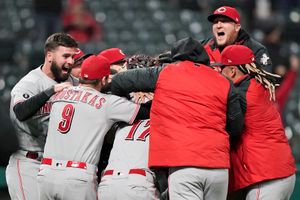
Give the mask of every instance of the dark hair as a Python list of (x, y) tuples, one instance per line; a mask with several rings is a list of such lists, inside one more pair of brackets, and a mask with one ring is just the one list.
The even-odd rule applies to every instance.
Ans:
[(128, 63), (127, 69), (145, 68), (150, 67), (156, 66), (160, 66), (161, 64), (158, 58), (149, 56), (148, 55), (140, 54), (139, 54), (131, 56), (127, 61)]
[(113, 63), (110, 64), (113, 65), (113, 64), (116, 65), (123, 65), (126, 61), (126, 59), (122, 59), (122, 60), (117, 61)]
[(269, 90), (270, 96), (270, 100), (274, 100), (275, 102), (275, 87), (279, 86), (279, 84), (277, 84), (277, 79), (281, 77), (280, 76), (276, 74), (273, 74), (264, 70), (259, 66), (254, 63), (250, 63), (248, 64), (238, 65), (237, 68), (245, 74), (249, 74), (253, 77), (261, 84), (267, 89)]
[(44, 46), (44, 52), (47, 53), (47, 52), (55, 49), (60, 46), (68, 47), (73, 48), (78, 48), (78, 44), (69, 34), (63, 33), (55, 33), (51, 35), (47, 38), (47, 39)]
[(91, 80), (85, 79), (80, 77), (79, 79), (79, 83), (83, 84), (87, 84), (96, 85), (100, 82), (100, 79)]

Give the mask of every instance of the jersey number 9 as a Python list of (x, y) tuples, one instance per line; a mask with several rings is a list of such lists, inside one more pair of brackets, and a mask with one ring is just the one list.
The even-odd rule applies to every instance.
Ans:
[(63, 109), (63, 110), (61, 114), (62, 118), (60, 122), (59, 123), (57, 130), (63, 134), (66, 134), (70, 129), (73, 117), (75, 110), (72, 104), (67, 104)]

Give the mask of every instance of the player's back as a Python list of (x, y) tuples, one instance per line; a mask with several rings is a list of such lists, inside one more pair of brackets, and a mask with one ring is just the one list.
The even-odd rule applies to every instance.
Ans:
[(150, 120), (137, 120), (133, 125), (129, 125), (122, 127), (117, 130), (112, 150), (111, 151), (109, 161), (106, 169), (114, 169), (118, 170), (135, 168), (144, 169), (148, 168), (148, 160), (149, 144), (150, 124)]
[(60, 92), (52, 98), (53, 103), (50, 118), (48, 134), (45, 148), (44, 157), (49, 157), (54, 159), (80, 161), (92, 164), (97, 164), (99, 157), (104, 137), (106, 133), (113, 123), (114, 122), (107, 117), (107, 107), (110, 106), (109, 103), (110, 96), (101, 93), (93, 89), (85, 87), (73, 87), (73, 88)]

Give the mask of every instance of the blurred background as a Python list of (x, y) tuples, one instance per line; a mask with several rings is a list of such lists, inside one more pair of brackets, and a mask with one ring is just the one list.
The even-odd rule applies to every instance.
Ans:
[[(72, 35), (79, 43), (82, 50), (86, 53), (98, 53), (106, 48), (117, 47), (121, 48), (127, 56), (140, 53), (154, 56), (169, 49), (172, 43), (182, 38), (189, 36), (202, 40), (212, 36), (211, 25), (206, 18), (218, 7), (225, 5), (236, 7), (241, 15), (241, 26), (256, 39), (267, 47), (273, 61), (273, 72), (282, 75), (282, 87), (278, 94), (281, 100), (279, 107), (286, 130), (287, 135), (299, 168), (300, 160), (300, 84), (299, 73), (300, 39), (299, 35), (300, 29), (300, 0), (238, 0), (232, 1), (208, 0), (69, 0), (0, 0), (0, 103), (8, 107), (10, 99), (10, 91), (17, 81), (29, 71), (43, 63), (44, 59), (43, 45), (46, 39), (51, 33), (64, 31)], [(8, 199), (3, 166), (0, 170), (0, 199)], [(300, 175), (297, 171), (297, 184), (292, 199), (300, 199)]]

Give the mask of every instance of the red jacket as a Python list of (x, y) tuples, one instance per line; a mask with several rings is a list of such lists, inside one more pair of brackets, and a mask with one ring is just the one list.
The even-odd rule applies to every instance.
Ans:
[(244, 132), (239, 140), (232, 147), (230, 155), (231, 157), (231, 164), (229, 190), (232, 191), (238, 190), (259, 182), (272, 179), (287, 177), (295, 173), (296, 169), (294, 159), (284, 131), (279, 112), (278, 112), (274, 103), (269, 100), (269, 91), (267, 90), (253, 78), (245, 75), (241, 80), (236, 83), (237, 88), (243, 93), (246, 101), (245, 124)]
[(283, 80), (278, 88), (276, 88), (276, 96), (277, 106), (280, 113), (282, 113), (284, 109), (289, 97), (292, 90), (297, 79), (297, 75), (298, 75), (297, 71), (293, 70), (289, 70), (285, 76)]
[(195, 67), (195, 64), (189, 61), (184, 61), (176, 64), (170, 64), (163, 69), (160, 73), (156, 86), (155, 94), (151, 110), (150, 133), (151, 131), (149, 158), (149, 166), (152, 167), (188, 166), (214, 168), (229, 168), (229, 137), (225, 129), (226, 119), (227, 99), (230, 87), (229, 81), (224, 77), (209, 67), (202, 65)]
[[(250, 36), (245, 30), (241, 29), (239, 32), (238, 36), (234, 43), (234, 44), (246, 46), (252, 50), (255, 56), (256, 62), (257, 65), (262, 67), (266, 70), (270, 72), (272, 71), (272, 62), (269, 54), (265, 46), (256, 41), (252, 38)], [(221, 54), (222, 49), (219, 49), (214, 38), (210, 38), (201, 42), (203, 44), (206, 51), (209, 56), (211, 64), (215, 63), (219, 63), (221, 61), (221, 57), (220, 52)]]

